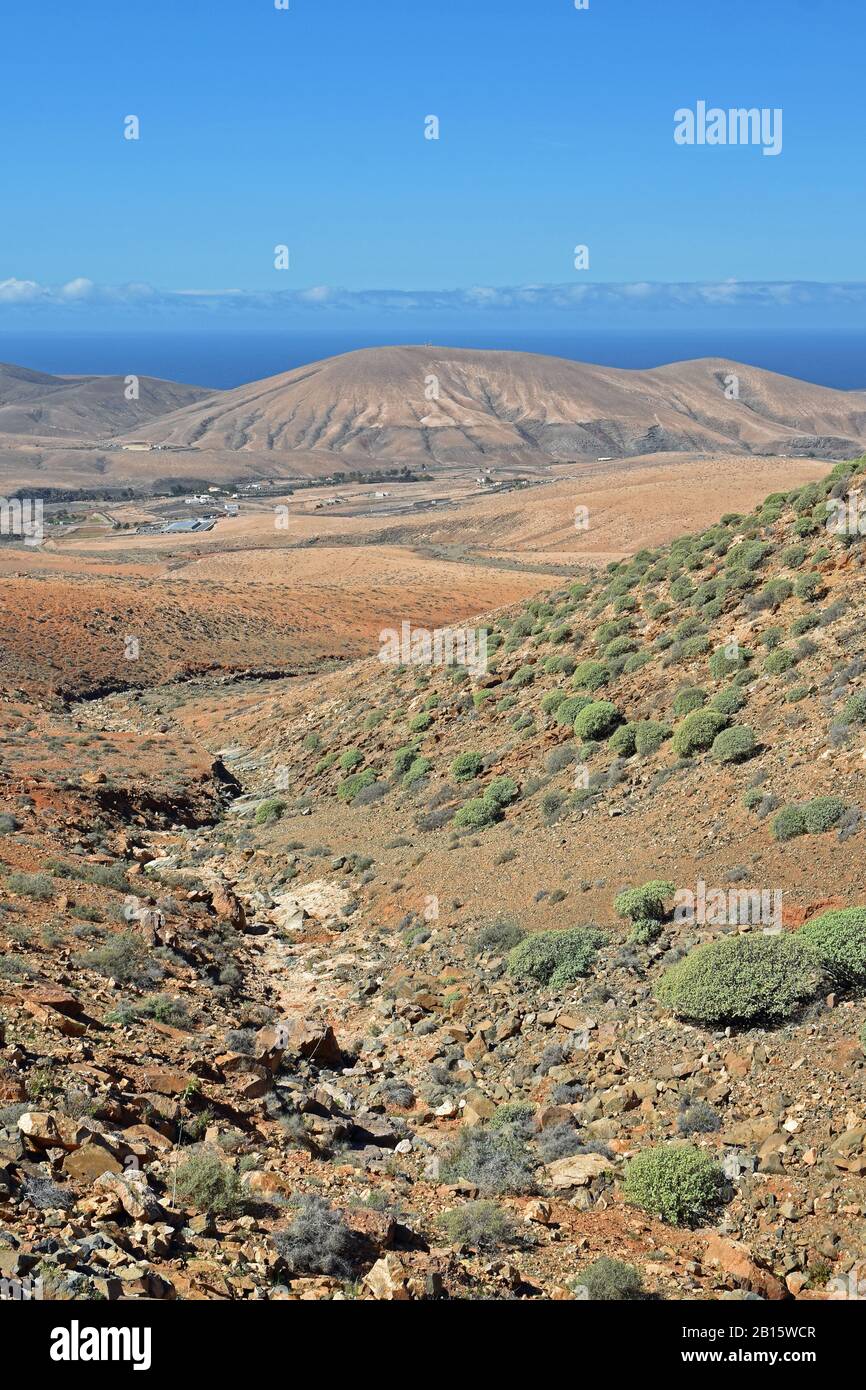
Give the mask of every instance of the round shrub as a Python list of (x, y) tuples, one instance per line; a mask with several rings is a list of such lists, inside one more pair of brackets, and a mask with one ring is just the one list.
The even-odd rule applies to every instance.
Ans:
[(679, 757), (690, 757), (696, 753), (710, 748), (717, 736), (727, 724), (727, 718), (716, 710), (702, 709), (689, 714), (675, 729), (673, 735), (673, 748)]
[(587, 1290), (587, 1298), (591, 1301), (631, 1301), (639, 1299), (642, 1293), (642, 1279), (637, 1269), (619, 1260), (608, 1257), (600, 1257), (584, 1270), (575, 1281), (576, 1288)]
[(622, 721), (622, 716), (617, 708), (609, 701), (597, 701), (589, 704), (579, 713), (574, 722), (574, 732), (577, 737), (594, 741), (607, 738)]
[(401, 776), (408, 771), (418, 755), (416, 747), (407, 745), (400, 748), (394, 753), (392, 764), (393, 770), (396, 775)]
[(678, 1016), (708, 1025), (749, 1024), (762, 1021), (775, 1022), (791, 1016), (818, 991), (823, 981), (823, 973), (813, 953), (797, 939), (787, 936), (745, 935), (723, 938), (698, 947), (664, 974), (657, 987), (657, 998)]
[(637, 722), (635, 733), (635, 744), (637, 754), (642, 757), (650, 756), (657, 752), (663, 742), (671, 736), (670, 728), (659, 722), (651, 720)]
[(421, 712), (412, 717), (409, 721), (409, 729), (413, 732), (424, 732), (430, 727), (433, 721), (431, 715), (425, 712)]
[(616, 913), (622, 917), (627, 917), (636, 922), (643, 919), (663, 920), (667, 911), (666, 902), (675, 891), (675, 884), (668, 881), (650, 881), (641, 887), (625, 890), (616, 897), (614, 905)]
[(690, 1144), (677, 1145), (673, 1144), (648, 1148), (637, 1154), (627, 1166), (622, 1192), (626, 1201), (672, 1225), (693, 1225), (704, 1221), (721, 1199), (725, 1181), (722, 1170), (712, 1157)]
[(803, 809), (798, 806), (788, 806), (780, 810), (774, 818), (772, 824), (772, 834), (777, 841), (784, 842), (806, 833), (805, 815)]
[(752, 657), (752, 653), (745, 648), (737, 646), (732, 653), (728, 647), (718, 648), (710, 657), (709, 664), (710, 672), (714, 680), (719, 680), (745, 668)]
[(857, 907), (826, 912), (813, 919), (800, 929), (797, 937), (813, 950), (830, 974), (848, 984), (859, 984), (866, 981), (866, 908)]
[(636, 733), (638, 725), (632, 722), (622, 725), (614, 732), (609, 741), (609, 746), (613, 752), (622, 757), (631, 757), (636, 751)]
[(376, 782), (377, 775), (374, 770), (369, 768), (345, 779), (337, 788), (337, 794), (340, 799), (351, 804), (362, 790)]
[(548, 714), (555, 713), (558, 708), (565, 700), (566, 696), (564, 691), (556, 689), (548, 692), (544, 695), (541, 701), (541, 709), (543, 713)]
[(493, 802), (496, 806), (503, 807), (515, 801), (519, 793), (518, 783), (508, 775), (502, 775), (493, 779), (485, 790), (484, 797)]
[(795, 654), (786, 648), (779, 648), (768, 655), (764, 663), (764, 669), (768, 674), (777, 675), (783, 674), (794, 667), (797, 661)]
[(566, 698), (557, 706), (555, 716), (557, 724), (573, 726), (576, 716), (592, 702), (589, 696), (580, 695)]
[(753, 731), (749, 727), (736, 725), (719, 733), (713, 742), (711, 751), (713, 758), (722, 763), (736, 763), (746, 760), (756, 752), (757, 744)]
[(543, 986), (558, 988), (586, 975), (604, 938), (598, 930), (592, 927), (581, 927), (568, 930), (534, 933), (526, 937), (509, 952), (508, 971), (516, 979), (531, 981)]
[(834, 828), (839, 823), (848, 808), (846, 802), (839, 797), (831, 795), (815, 798), (806, 804), (802, 809), (806, 832), (813, 834), (826, 832)]
[(482, 771), (484, 764), (482, 754), (475, 752), (465, 752), (456, 756), (451, 763), (451, 773), (455, 780), (459, 782), (472, 780)]
[(717, 693), (710, 701), (710, 708), (730, 718), (742, 708), (746, 702), (745, 698), (740, 691), (732, 687)]
[(471, 830), (480, 830), (486, 828), (501, 818), (502, 813), (500, 807), (495, 800), (486, 796), (471, 799), (458, 809), (453, 818), (453, 824), (458, 827)]
[(363, 755), (359, 749), (352, 747), (344, 751), (339, 758), (339, 767), (344, 771), (350, 772), (360, 764), (363, 760)]
[(698, 687), (685, 687), (676, 694), (673, 706), (673, 713), (676, 718), (682, 718), (694, 711), (703, 707), (707, 701), (706, 691)]
[(588, 660), (578, 664), (571, 680), (576, 687), (595, 690), (605, 685), (610, 678), (610, 672), (608, 667), (604, 662)]

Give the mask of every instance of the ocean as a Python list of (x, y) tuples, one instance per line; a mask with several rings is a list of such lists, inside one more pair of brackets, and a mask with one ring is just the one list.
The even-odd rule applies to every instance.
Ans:
[(228, 388), (359, 348), (432, 341), (438, 346), (527, 351), (623, 368), (648, 368), (671, 362), (707, 356), (724, 357), (827, 386), (842, 389), (866, 389), (866, 331), (802, 331), (794, 332), (723, 329), (694, 330), (523, 330), (505, 325), (468, 331), (436, 325), (427, 335), (409, 333), (397, 323), (393, 328), (372, 330), (335, 328), (327, 330), (205, 330), (97, 332), (0, 331), (0, 361), (58, 374), (141, 374), (213, 388)]

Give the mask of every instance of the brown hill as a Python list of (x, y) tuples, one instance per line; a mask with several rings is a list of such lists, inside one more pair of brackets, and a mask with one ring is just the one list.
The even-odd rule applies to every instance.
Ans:
[[(479, 464), (496, 460), (532, 464), (558, 459), (637, 455), (665, 451), (716, 451), (734, 446), (739, 452), (846, 457), (859, 455), (866, 441), (866, 393), (829, 389), (722, 359), (704, 359), (643, 371), (609, 368), (527, 353), (402, 346), (352, 352), (209, 397), (152, 422), (142, 433), (150, 442), (189, 447), (262, 452), (304, 450), (367, 458), (380, 464)], [(725, 388), (736, 377), (737, 399), (728, 399)]]
[(138, 378), (138, 400), (126, 400), (125, 378), (120, 376), (56, 376), (0, 362), (0, 431), (6, 434), (68, 437), (81, 435), (91, 440), (134, 430), (139, 424), (177, 410), (212, 394), (205, 389), (144, 376)]

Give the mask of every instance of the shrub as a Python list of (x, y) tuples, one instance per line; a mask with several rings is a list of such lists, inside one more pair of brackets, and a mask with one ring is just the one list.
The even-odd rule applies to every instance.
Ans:
[(757, 748), (757, 743), (753, 731), (747, 726), (736, 725), (721, 731), (713, 741), (711, 753), (714, 759), (722, 763), (736, 763), (746, 760), (754, 754)]
[(866, 724), (866, 692), (857, 692), (848, 699), (842, 711), (841, 722), (848, 724)]
[(510, 680), (510, 685), (515, 688), (522, 688), (532, 683), (535, 678), (535, 668), (530, 665), (523, 665), (515, 671)]
[(484, 797), (493, 802), (497, 807), (502, 807), (512, 803), (517, 797), (519, 793), (518, 785), (514, 779), (506, 775), (502, 775), (493, 779), (486, 788), (484, 792)]
[(359, 749), (355, 747), (350, 747), (339, 756), (338, 763), (342, 771), (350, 772), (363, 762), (363, 755)]
[(398, 749), (394, 755), (392, 763), (393, 770), (396, 775), (401, 776), (407, 772), (417, 757), (417, 749), (412, 745), (407, 745)]
[(298, 1200), (298, 1213), (287, 1229), (273, 1233), (274, 1246), (290, 1271), (296, 1274), (321, 1274), (349, 1280), (353, 1272), (353, 1255), (357, 1241), (340, 1213), (330, 1206), (321, 1196), (305, 1195)]
[(187, 1158), (177, 1169), (177, 1191), (183, 1202), (203, 1212), (218, 1216), (233, 1217), (243, 1213), (246, 1203), (246, 1195), (242, 1188), (237, 1173), (214, 1153), (205, 1151)]
[(801, 576), (796, 582), (795, 589), (796, 596), (807, 602), (812, 602), (821, 598), (826, 593), (824, 582), (820, 573), (810, 572)]
[(802, 808), (798, 806), (788, 806), (780, 810), (774, 818), (772, 824), (772, 834), (777, 841), (784, 842), (806, 833), (805, 815)]
[(47, 901), (54, 897), (56, 885), (52, 876), (44, 873), (30, 874), (15, 872), (8, 876), (5, 885), (10, 892), (42, 901)]
[(634, 1267), (614, 1258), (601, 1257), (590, 1265), (577, 1277), (575, 1284), (578, 1289), (586, 1289), (589, 1301), (632, 1301), (640, 1299), (642, 1292), (642, 1282), (640, 1274)]
[(377, 774), (373, 769), (367, 768), (362, 772), (354, 774), (344, 780), (337, 788), (337, 795), (341, 800), (351, 803), (362, 790), (373, 784), (376, 780)]
[(110, 937), (104, 944), (88, 954), (84, 959), (84, 964), (106, 976), (115, 978), (120, 984), (140, 983), (148, 978), (149, 968), (143, 945), (130, 933), (120, 933)]
[(826, 832), (838, 825), (848, 808), (846, 802), (839, 797), (831, 795), (815, 798), (807, 803), (802, 809), (806, 832), (814, 834)]
[(762, 1021), (775, 1022), (793, 1015), (821, 987), (823, 976), (814, 955), (796, 939), (787, 936), (746, 935), (722, 938), (698, 947), (664, 974), (657, 987), (657, 998), (678, 1016), (708, 1025), (749, 1024)]
[(555, 716), (557, 724), (573, 726), (577, 716), (581, 711), (592, 703), (590, 697), (581, 695), (566, 698), (558, 705)]
[(440, 1170), (441, 1179), (447, 1182), (463, 1179), (484, 1192), (496, 1194), (530, 1192), (534, 1185), (534, 1167), (532, 1159), (522, 1140), (510, 1127), (492, 1128), (473, 1127), (463, 1129), (451, 1147), (444, 1155)]
[(847, 984), (859, 984), (866, 981), (866, 908), (858, 907), (826, 912), (806, 923), (797, 935), (818, 957), (830, 974)]
[(656, 721), (647, 720), (639, 722), (636, 726), (635, 737), (636, 752), (639, 756), (644, 757), (650, 756), (658, 751), (664, 741), (671, 736), (671, 730), (665, 725)]
[(614, 732), (609, 741), (609, 746), (614, 753), (622, 757), (631, 757), (636, 751), (636, 745), (638, 724), (631, 722), (622, 725)]
[(470, 1201), (457, 1208), (442, 1213), (438, 1219), (451, 1243), (460, 1246), (468, 1246), (480, 1251), (490, 1252), (516, 1241), (517, 1231), (509, 1215), (491, 1201)]
[(541, 709), (543, 713), (548, 714), (555, 713), (558, 708), (566, 698), (565, 692), (561, 690), (551, 690), (544, 695), (541, 701)]
[(745, 705), (746, 700), (739, 690), (732, 687), (715, 694), (710, 702), (710, 708), (722, 714), (727, 718), (731, 717)]
[(482, 754), (475, 752), (465, 752), (456, 756), (451, 763), (451, 775), (459, 782), (472, 780), (482, 771), (484, 764)]
[(693, 1225), (705, 1220), (721, 1199), (725, 1177), (714, 1159), (692, 1145), (662, 1145), (646, 1149), (636, 1155), (627, 1166), (622, 1192), (626, 1201), (672, 1225)]
[(453, 818), (453, 824), (458, 827), (471, 830), (480, 830), (486, 828), (500, 819), (502, 814), (500, 806), (491, 798), (484, 796), (471, 799), (458, 809)]
[(415, 756), (401, 778), (401, 784), (405, 789), (410, 789), (430, 771), (433, 765), (432, 759), (422, 756)]
[(411, 732), (423, 732), (430, 728), (433, 721), (432, 717), (429, 713), (421, 712), (410, 718), (408, 726)]
[(286, 802), (278, 798), (271, 798), (263, 801), (257, 808), (254, 819), (256, 824), (261, 825), (270, 824), (280, 819), (286, 810)]
[(597, 949), (605, 938), (596, 928), (587, 926), (561, 931), (550, 931), (528, 935), (509, 952), (508, 970), (513, 977), (556, 989), (564, 986), (587, 974), (594, 960)]
[(717, 1132), (721, 1126), (721, 1119), (715, 1108), (704, 1100), (686, 1101), (682, 1106), (677, 1119), (677, 1126), (680, 1133), (685, 1136), (697, 1133), (710, 1133)]
[(597, 701), (591, 703), (577, 715), (574, 724), (575, 735), (581, 739), (596, 740), (608, 737), (622, 720), (622, 715), (614, 705), (606, 701)]
[(519, 943), (525, 936), (524, 930), (515, 922), (504, 919), (497, 919), (496, 921), (481, 928), (474, 934), (469, 943), (469, 951), (471, 958), (486, 952), (504, 955)]
[(672, 743), (674, 750), (680, 757), (688, 757), (710, 748), (717, 736), (725, 726), (727, 721), (724, 715), (715, 710), (703, 709), (689, 714), (674, 730)]
[(737, 645), (732, 652), (728, 646), (719, 649), (710, 657), (709, 664), (710, 672), (714, 680), (721, 680), (728, 676), (744, 669), (752, 658), (752, 653), (746, 649)]
[(0, 815), (0, 834), (4, 835), (13, 833), (19, 829), (20, 825), (14, 815), (5, 813)]
[(768, 655), (764, 663), (764, 669), (768, 674), (777, 675), (783, 674), (794, 667), (797, 662), (797, 656), (787, 648), (779, 648)]
[(616, 897), (614, 905), (616, 913), (622, 917), (627, 917), (636, 922), (642, 919), (662, 920), (667, 912), (666, 901), (675, 891), (675, 884), (668, 881), (650, 881), (641, 887), (625, 890)]
[(575, 686), (593, 691), (602, 687), (610, 680), (610, 668), (603, 662), (591, 660), (587, 660), (578, 664), (571, 680)]
[(652, 918), (643, 918), (636, 921), (629, 936), (629, 941), (634, 944), (644, 946), (649, 945), (659, 937), (663, 929), (662, 922)]
[(673, 713), (676, 718), (682, 718), (690, 713), (703, 707), (707, 701), (707, 692), (698, 687), (685, 687), (678, 692), (674, 700)]

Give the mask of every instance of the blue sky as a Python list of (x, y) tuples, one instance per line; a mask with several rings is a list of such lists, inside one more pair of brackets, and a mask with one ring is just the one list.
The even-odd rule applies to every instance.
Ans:
[[(34, 287), (0, 296), (0, 313), (95, 311), (104, 287), (138, 284), (165, 292), (242, 290), (270, 294), (326, 286), (356, 291), (441, 289), (597, 282), (863, 281), (864, 188), (862, 62), (866, 22), (862, 0), (733, 0), (709, 6), (692, 0), (592, 0), (584, 12), (570, 0), (294, 0), (280, 12), (270, 0), (151, 0), (145, 5), (50, 1), (6, 9), (0, 66), (0, 283)], [(783, 108), (785, 144), (777, 159), (751, 147), (681, 148), (673, 142), (673, 112), (703, 99), (711, 105)], [(590, 272), (572, 268), (575, 243), (590, 246)], [(442, 123), (439, 141), (424, 140), (424, 117), (435, 113)], [(291, 269), (272, 268), (276, 243), (291, 247)], [(123, 118), (140, 117), (141, 140), (123, 139)]]

